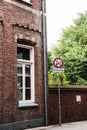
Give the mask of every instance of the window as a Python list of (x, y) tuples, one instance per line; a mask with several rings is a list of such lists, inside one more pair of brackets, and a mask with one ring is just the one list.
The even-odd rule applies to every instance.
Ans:
[(21, 1), (31, 4), (30, 0), (21, 0)]
[(76, 95), (76, 102), (81, 102), (81, 95)]
[(34, 92), (34, 47), (26, 45), (23, 44), (25, 43), (20, 44), (19, 42), (17, 49), (17, 72), (18, 80), (19, 96), (19, 104), (23, 104), (30, 103), (34, 102), (35, 95)]

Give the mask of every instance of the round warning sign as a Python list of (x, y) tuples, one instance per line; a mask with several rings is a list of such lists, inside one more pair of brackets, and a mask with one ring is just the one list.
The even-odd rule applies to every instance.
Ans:
[(64, 61), (60, 58), (55, 58), (53, 62), (54, 67), (56, 68), (60, 68), (64, 65)]

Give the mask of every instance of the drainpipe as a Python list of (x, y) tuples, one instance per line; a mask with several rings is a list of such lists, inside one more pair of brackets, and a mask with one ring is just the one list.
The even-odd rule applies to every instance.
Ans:
[(45, 16), (45, 0), (41, 0), (42, 8), (42, 37), (43, 47), (43, 51), (44, 65), (44, 105), (45, 113), (44, 114), (45, 118), (44, 116), (45, 120), (45, 124), (47, 127), (48, 123), (48, 113), (47, 110), (48, 112), (47, 107), (47, 61), (46, 63), (47, 59), (47, 51), (46, 38), (46, 26), (44, 25), (46, 25), (45, 21), (46, 23), (45, 19), (46, 21)]

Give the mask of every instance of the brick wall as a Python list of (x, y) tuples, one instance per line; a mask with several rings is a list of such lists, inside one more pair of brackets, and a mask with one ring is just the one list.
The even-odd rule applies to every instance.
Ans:
[[(87, 120), (87, 89), (85, 88), (61, 88), (61, 115), (62, 123), (65, 122), (79, 121), (83, 120)], [(58, 118), (59, 120), (58, 115), (58, 89), (56, 88), (49, 88), (49, 124), (57, 124), (59, 123)], [(79, 96), (81, 96), (81, 102), (77, 102), (76, 99), (76, 95)]]
[[(2, 84), (3, 82), (3, 43), (2, 45), (3, 41), (3, 24), (1, 20), (0, 23), (0, 84)], [(2, 100), (3, 98), (2, 94), (3, 96), (3, 89), (1, 85), (0, 85), (0, 122), (2, 122), (2, 105), (1, 104), (3, 104)]]
[[(4, 0), (0, 1), (0, 124), (10, 123), (13, 122), (22, 121), (26, 120), (43, 118), (44, 116), (44, 110), (43, 83), (43, 63), (42, 44), (41, 31), (42, 33), (41, 20), (41, 0), (32, 0), (30, 1), (34, 4), (32, 5), (28, 5), (24, 3), (17, 0)], [(38, 107), (30, 108), (18, 108), (18, 97), (17, 78), (17, 39), (25, 39), (31, 42), (35, 47), (35, 67), (36, 65), (35, 72), (35, 100), (39, 105)]]

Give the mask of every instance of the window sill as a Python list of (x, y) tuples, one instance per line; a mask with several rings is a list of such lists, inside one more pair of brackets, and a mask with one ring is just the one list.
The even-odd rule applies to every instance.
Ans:
[(20, 0), (23, 2), (27, 4), (32, 5), (32, 3), (30, 2), (24, 1), (26, 0)]
[(22, 103), (20, 104), (19, 104), (18, 108), (26, 108), (37, 107), (40, 105), (36, 103)]

